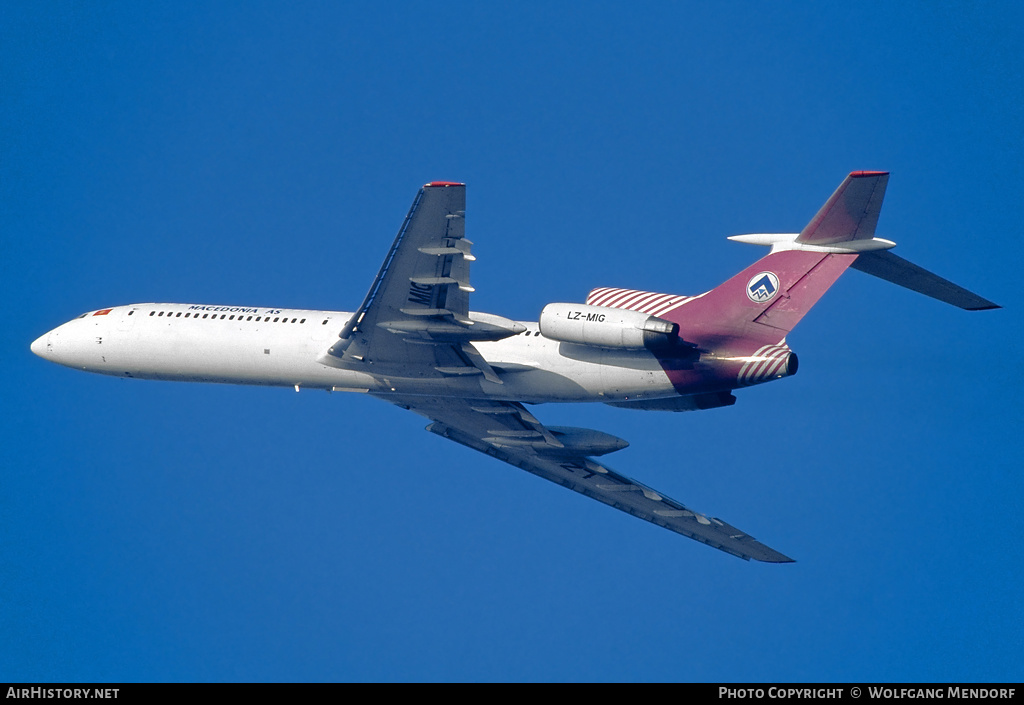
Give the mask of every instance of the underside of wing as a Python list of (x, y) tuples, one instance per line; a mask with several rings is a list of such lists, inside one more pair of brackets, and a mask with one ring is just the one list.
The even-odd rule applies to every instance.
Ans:
[(500, 385), (501, 381), (473, 345), (473, 341), (498, 340), (518, 333), (526, 328), (500, 316), (469, 313), (470, 280), (471, 242), (465, 238), (465, 184), (432, 181), (420, 189), (383, 263), (364, 300), (321, 360), (324, 364), (355, 369), (383, 376), (422, 378), (477, 376)]
[(384, 399), (431, 419), (427, 430), (513, 465), (625, 512), (743, 559), (779, 563), (793, 561), (725, 522), (696, 512), (659, 492), (613, 471), (593, 458), (626, 447), (626, 442), (608, 434), (587, 429), (544, 426), (520, 404), (502, 401), (401, 396), (380, 396)]

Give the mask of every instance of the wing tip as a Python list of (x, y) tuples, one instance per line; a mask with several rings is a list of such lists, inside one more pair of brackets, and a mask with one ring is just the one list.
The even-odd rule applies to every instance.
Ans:
[(797, 561), (773, 549), (762, 544), (763, 549), (756, 554), (752, 553), (748, 553), (744, 557), (748, 560), (752, 559), (760, 562), (778, 564), (794, 563)]
[(886, 171), (861, 170), (857, 171), (850, 172), (849, 177), (852, 178), (858, 178), (873, 177), (889, 175), (890, 172)]
[(424, 188), (437, 187), (452, 187), (465, 186), (465, 183), (444, 181), (432, 181), (424, 184)]

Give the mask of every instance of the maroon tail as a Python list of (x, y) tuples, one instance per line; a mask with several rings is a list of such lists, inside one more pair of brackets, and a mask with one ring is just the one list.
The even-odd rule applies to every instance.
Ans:
[(778, 343), (785, 337), (858, 256), (853, 254), (830, 254), (793, 250), (788, 250), (767, 255), (713, 290), (691, 300), (662, 316), (680, 325), (680, 336), (705, 348), (717, 347), (721, 344), (739, 339), (760, 344)]

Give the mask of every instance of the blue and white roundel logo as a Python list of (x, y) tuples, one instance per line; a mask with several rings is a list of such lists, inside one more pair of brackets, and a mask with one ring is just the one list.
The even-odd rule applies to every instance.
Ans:
[(773, 299), (778, 292), (779, 288), (779, 279), (773, 272), (762, 272), (753, 276), (747, 283), (747, 295), (750, 300), (756, 303), (764, 303)]

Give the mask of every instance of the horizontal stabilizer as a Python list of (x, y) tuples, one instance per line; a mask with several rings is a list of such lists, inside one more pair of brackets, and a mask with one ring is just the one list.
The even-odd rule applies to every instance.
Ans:
[(893, 283), (966, 310), (987, 310), (1002, 307), (920, 267), (888, 251), (874, 251), (860, 254), (850, 267)]

